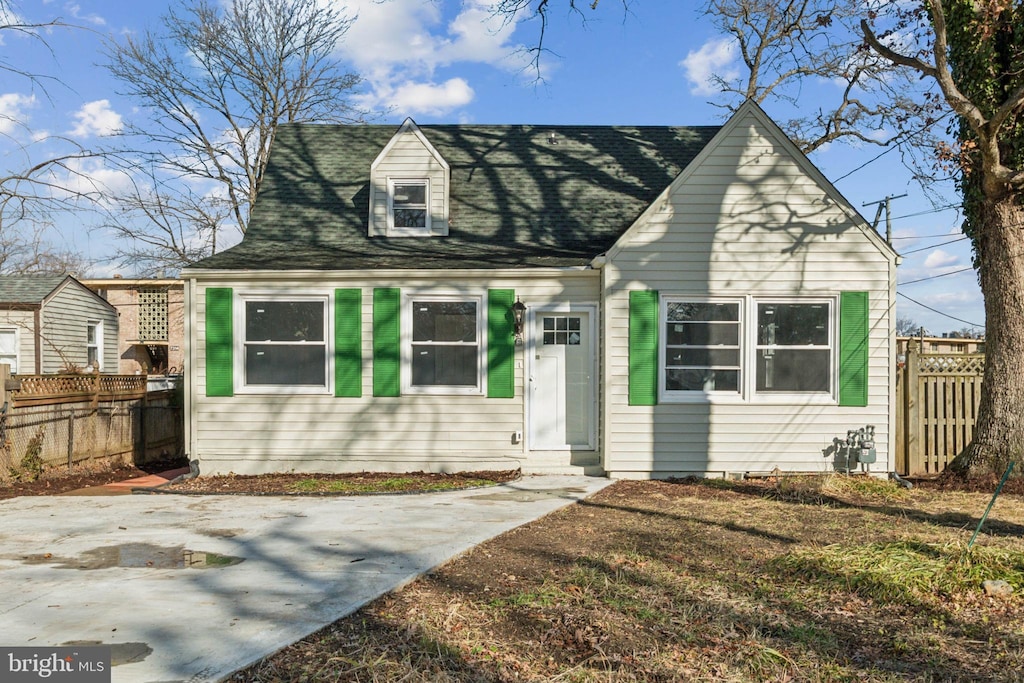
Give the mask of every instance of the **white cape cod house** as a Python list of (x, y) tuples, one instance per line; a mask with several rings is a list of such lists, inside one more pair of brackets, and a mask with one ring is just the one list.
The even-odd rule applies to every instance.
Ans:
[(832, 470), (832, 440), (869, 423), (876, 427), (877, 472), (893, 470), (893, 324), (897, 255), (755, 104), (747, 103), (722, 127), (660, 127), (484, 125), (286, 125), (281, 127), (242, 243), (185, 269), (187, 305), (186, 449), (204, 473), (507, 470), (592, 473), (634, 478)]

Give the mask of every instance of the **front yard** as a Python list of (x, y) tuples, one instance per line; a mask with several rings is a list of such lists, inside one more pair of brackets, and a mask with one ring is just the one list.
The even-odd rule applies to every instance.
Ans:
[[(834, 478), (772, 482), (618, 482), (592, 498), (485, 543), (426, 577), (234, 676), (240, 681), (831, 681), (1020, 681), (1024, 660), (1024, 497), (1002, 494), (971, 553), (965, 547), (992, 494), (896, 488), (888, 483)], [(1017, 591), (1008, 598), (988, 597), (980, 586), (985, 579), (1005, 579)]]

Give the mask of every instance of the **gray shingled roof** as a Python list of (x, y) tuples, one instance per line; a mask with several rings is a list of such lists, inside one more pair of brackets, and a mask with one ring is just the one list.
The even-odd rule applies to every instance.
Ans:
[(39, 304), (63, 282), (69, 276), (65, 275), (8, 275), (0, 277), (0, 304)]
[(370, 165), (398, 129), (394, 126), (289, 124), (279, 127), (261, 190), (254, 205), (246, 236), (239, 245), (190, 266), (197, 269), (311, 269), (356, 270), (379, 268), (481, 268), (585, 265), (609, 247), (712, 138), (720, 127), (678, 127), (426, 125), (419, 129), (451, 167), (449, 236), (428, 238), (367, 237)]

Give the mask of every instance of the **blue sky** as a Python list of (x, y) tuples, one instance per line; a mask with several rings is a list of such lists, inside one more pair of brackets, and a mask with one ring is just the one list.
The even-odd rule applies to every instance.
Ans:
[[(713, 65), (721, 71), (733, 68), (713, 26), (699, 13), (700, 2), (633, 0), (627, 16), (618, 2), (604, 0), (594, 12), (584, 8), (587, 24), (554, 1), (543, 66), (543, 84), (523, 72), (524, 58), (519, 49), (534, 43), (538, 26), (527, 18), (505, 25), (489, 16), (485, 0), (349, 0), (345, 6), (356, 17), (338, 56), (367, 80), (360, 96), (363, 106), (391, 111), (381, 121), (398, 123), (409, 115), (419, 122), (681, 125), (720, 124), (723, 111), (707, 103), (712, 98), (698, 75)], [(86, 29), (56, 31), (48, 36), (52, 54), (28, 39), (7, 35), (0, 46), (7, 60), (29, 71), (54, 77), (44, 91), (10, 75), (0, 80), (0, 114), (26, 123), (16, 127), (0, 118), (0, 172), (10, 171), (60, 151), (60, 143), (52, 138), (33, 144), (46, 134), (71, 138), (86, 146), (95, 146), (135, 114), (135, 103), (122, 98), (102, 67), (101, 37), (154, 28), (169, 3), (163, 0), (16, 0), (19, 14), (29, 20), (63, 19)], [(967, 323), (944, 317), (900, 296), (897, 312), (936, 333), (984, 324), (983, 303), (971, 265), (970, 245), (959, 232), (960, 218), (956, 210), (937, 211), (894, 152), (874, 159), (884, 149), (833, 144), (810, 158), (870, 222), (876, 207), (863, 205), (890, 195), (909, 195), (892, 201), (895, 247), (905, 256), (899, 272), (899, 293)], [(111, 255), (110, 238), (98, 229), (89, 229), (90, 216), (62, 217), (51, 231), (50, 240), (100, 261)], [(112, 184), (124, 181), (99, 162), (89, 162), (82, 171)], [(801, 97), (800, 106), (814, 106), (814, 98), (827, 95), (830, 85), (822, 82)], [(90, 275), (130, 274), (129, 268), (101, 262)], [(937, 186), (940, 204), (957, 204), (953, 187)], [(780, 120), (794, 114), (769, 104), (766, 111)]]

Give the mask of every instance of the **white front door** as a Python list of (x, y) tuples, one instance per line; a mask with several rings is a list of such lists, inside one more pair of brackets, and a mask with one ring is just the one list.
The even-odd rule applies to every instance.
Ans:
[(583, 309), (561, 310), (533, 310), (532, 333), (529, 340), (530, 368), (529, 443), (531, 450), (593, 449), (595, 445), (596, 396), (595, 391), (595, 351), (593, 307)]

